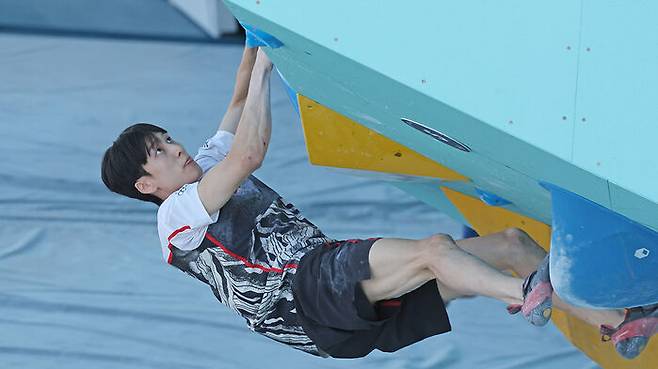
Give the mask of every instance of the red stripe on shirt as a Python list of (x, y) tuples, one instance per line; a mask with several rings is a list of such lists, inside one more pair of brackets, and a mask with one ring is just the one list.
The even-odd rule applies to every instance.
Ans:
[(399, 300), (384, 300), (379, 302), (380, 306), (387, 307), (400, 307), (401, 305), (401, 301)]
[[(191, 228), (188, 224), (176, 230), (169, 235), (168, 240), (169, 241), (177, 235), (177, 234), (182, 232)], [(167, 261), (168, 264), (171, 264), (173, 258), (173, 254), (172, 249), (173, 245), (170, 241), (168, 245), (169, 251), (169, 255)]]
[(189, 229), (192, 228), (188, 225), (186, 225), (176, 230), (169, 235), (168, 240), (169, 241), (179, 233)]
[(170, 242), (168, 246), (169, 250), (169, 255), (167, 261), (168, 264), (171, 264), (173, 259), (173, 253), (172, 248), (173, 246)]
[(285, 269), (293, 269), (297, 268), (297, 264), (286, 264), (282, 269), (280, 268), (268, 267), (257, 264), (253, 264), (243, 257), (234, 253), (227, 248), (218, 240), (208, 233), (206, 233), (205, 237), (229, 255), (234, 258), (241, 261), (246, 267), (251, 268), (256, 268), (262, 270), (266, 272), (270, 272), (283, 273)]

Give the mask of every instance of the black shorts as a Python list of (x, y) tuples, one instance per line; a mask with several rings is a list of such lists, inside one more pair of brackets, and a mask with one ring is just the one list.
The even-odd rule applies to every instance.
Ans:
[(333, 357), (342, 358), (353, 358), (365, 356), (375, 349), (387, 352), (392, 352), (431, 336), (450, 331), (451, 329), (444, 303), (437, 288), (435, 281), (431, 281), (417, 289), (404, 295), (397, 299), (377, 302), (374, 306), (367, 301), (359, 282), (370, 278), (370, 269), (368, 257), (371, 246), (377, 239), (339, 241), (321, 246), (307, 253), (300, 261), (293, 284), (293, 292), (298, 318), (306, 333), (320, 349)]

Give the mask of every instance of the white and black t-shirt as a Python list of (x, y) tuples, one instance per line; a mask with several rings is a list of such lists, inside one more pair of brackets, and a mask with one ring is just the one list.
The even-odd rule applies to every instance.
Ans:
[[(315, 355), (321, 355), (316, 346), (305, 333), (297, 318), (292, 293), (292, 283), (300, 258), (309, 251), (320, 245), (333, 241), (325, 236), (318, 228), (301, 215), (297, 209), (254, 176), (249, 176), (238, 188), (228, 202), (215, 214), (207, 214), (198, 196), (197, 183), (188, 184), (172, 194), (162, 203), (158, 212), (158, 230), (165, 260), (170, 264), (209, 285), (217, 299), (235, 311), (245, 319), (250, 329), (278, 341)], [(205, 172), (224, 159), (230, 149), (233, 135), (224, 131), (219, 131), (199, 149), (195, 159)]]
[[(208, 225), (217, 222), (220, 211), (209, 216), (200, 200), (197, 189), (199, 181), (191, 184), (186, 184), (167, 198), (159, 207), (157, 217), (158, 231), (164, 259), (168, 261), (171, 255), (169, 243), (182, 250), (191, 250), (197, 248), (203, 240)], [(233, 139), (233, 134), (229, 132), (220, 130), (200, 147), (194, 159), (201, 168), (204, 174), (215, 165), (225, 158), (230, 150)]]

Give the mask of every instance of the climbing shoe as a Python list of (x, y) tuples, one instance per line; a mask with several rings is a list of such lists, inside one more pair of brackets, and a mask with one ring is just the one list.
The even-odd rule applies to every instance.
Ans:
[(532, 324), (536, 326), (544, 326), (550, 319), (552, 311), (552, 297), (553, 289), (550, 282), (549, 265), (549, 255), (547, 255), (535, 272), (529, 275), (525, 280), (523, 284), (523, 289), (524, 303), (521, 305), (510, 305), (506, 308), (510, 314), (515, 314), (521, 311), (523, 316)]
[(612, 341), (617, 352), (623, 357), (627, 359), (632, 359), (638, 356), (646, 346), (649, 340), (654, 334), (658, 333), (658, 304), (642, 307), (638, 307), (627, 309), (624, 320), (618, 327), (614, 328), (608, 325), (602, 325), (600, 331), (602, 335), (602, 341)]

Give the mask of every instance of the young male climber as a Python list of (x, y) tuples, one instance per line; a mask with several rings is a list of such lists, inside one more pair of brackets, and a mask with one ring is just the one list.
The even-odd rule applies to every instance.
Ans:
[[(216, 133), (199, 149), (194, 159), (163, 128), (143, 123), (126, 128), (106, 151), (102, 163), (102, 180), (111, 191), (158, 205), (157, 222), (164, 259), (170, 264), (209, 285), (216, 298), (244, 318), (250, 329), (282, 343), (315, 355), (345, 358), (363, 357), (373, 350), (394, 351), (430, 336), (451, 330), (444, 303), (455, 298), (480, 295), (496, 298), (510, 304), (510, 312), (521, 312), (534, 325), (544, 325), (549, 320), (553, 300), (546, 254), (522, 231), (512, 229), (490, 236), (454, 241), (448, 236), (438, 234), (422, 240), (372, 238), (336, 241), (326, 236), (290, 203), (251, 174), (261, 166), (269, 144), (271, 128), (270, 101), (270, 79), (272, 64), (264, 53), (254, 48), (245, 48), (237, 74), (233, 98)], [(596, 324), (618, 325), (624, 318), (616, 311), (591, 312), (567, 306), (557, 299), (556, 304)], [(499, 270), (512, 269), (522, 278), (513, 277)]]

